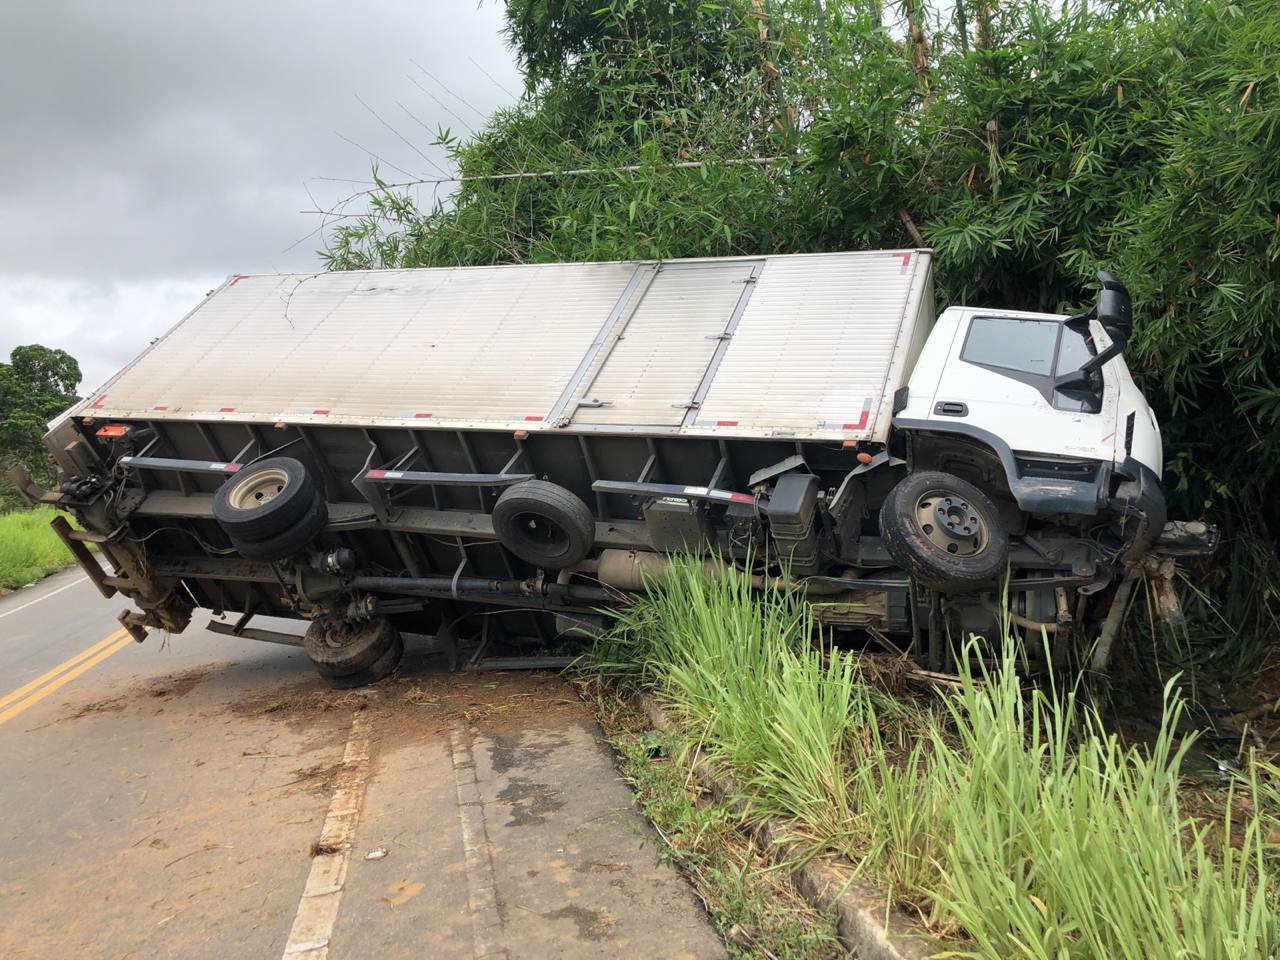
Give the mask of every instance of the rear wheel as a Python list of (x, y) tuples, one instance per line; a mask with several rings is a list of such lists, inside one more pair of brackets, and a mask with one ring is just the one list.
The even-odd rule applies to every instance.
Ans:
[(304, 650), (321, 675), (331, 680), (357, 676), (373, 669), (398, 642), (403, 653), (403, 645), (398, 631), (386, 617), (374, 620), (355, 624), (334, 620), (317, 620), (310, 625), (303, 639)]
[(281, 535), (301, 521), (319, 493), (302, 463), (291, 457), (271, 457), (242, 468), (223, 483), (215, 495), (213, 506), (214, 518), (226, 534), (234, 540), (245, 542), (261, 542)]
[(377, 660), (367, 668), (353, 673), (327, 679), (330, 686), (336, 689), (349, 689), (374, 683), (391, 675), (399, 665), (404, 653), (404, 646), (402, 636), (397, 632), (391, 644)]
[(1006, 569), (1010, 540), (997, 508), (988, 496), (972, 484), (947, 472), (924, 471), (908, 475), (891, 490), (880, 510), (881, 533), (890, 556), (919, 584), (942, 592), (955, 593), (973, 592), (990, 587)]

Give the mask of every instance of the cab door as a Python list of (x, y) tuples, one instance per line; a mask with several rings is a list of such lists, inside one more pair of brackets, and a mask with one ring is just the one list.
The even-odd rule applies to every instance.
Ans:
[(940, 377), (929, 419), (965, 423), (992, 433), (1014, 451), (1112, 461), (1116, 428), (1116, 387), (1113, 363), (1104, 364), (1101, 397), (1070, 396), (1055, 388), (1054, 376), (1077, 368), (1092, 355), (1087, 335), (1058, 316), (1004, 311), (969, 311), (958, 327)]

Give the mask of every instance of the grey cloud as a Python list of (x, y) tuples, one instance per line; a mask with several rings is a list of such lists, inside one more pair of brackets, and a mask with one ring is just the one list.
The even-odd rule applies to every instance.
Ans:
[[(313, 269), (319, 237), (287, 249), (316, 226), (304, 181), (324, 206), (353, 189), (317, 177), (367, 178), (369, 157), (335, 135), (335, 130), (416, 175), (433, 176), (434, 169), (360, 106), (359, 95), (438, 164), (445, 163), (424, 129), (395, 105), (400, 100), (428, 127), (459, 127), (458, 121), (405, 78), (409, 73), (464, 117), (479, 119), (410, 64), (416, 59), (483, 114), (511, 99), (471, 61), (472, 57), (510, 91), (521, 83), (499, 35), (501, 4), (461, 0), (378, 0), (357, 4), (327, 0), (227, 0), (218, 4), (144, 0), (125, 2), (6, 0), (0, 30), (0, 360), (14, 344), (52, 337), (89, 344), (98, 355), (84, 365), (96, 371), (141, 349), (182, 292), (215, 285), (229, 273)], [(136, 330), (129, 317), (147, 316)]]

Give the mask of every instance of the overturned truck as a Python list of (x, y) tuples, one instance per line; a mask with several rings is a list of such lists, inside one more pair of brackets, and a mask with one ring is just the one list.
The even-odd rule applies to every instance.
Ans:
[[(1217, 532), (1202, 523), (1165, 523), (1159, 426), (1120, 355), (1131, 326), (1129, 294), (1106, 273), (1094, 307), (1076, 317), (950, 306), (935, 320), (930, 250), (903, 250), (648, 262), (579, 263), (232, 277), (103, 387), (54, 422), (46, 439), (58, 484), (46, 491), (20, 469), (12, 477), (29, 498), (74, 513), (81, 530), (59, 517), (55, 526), (103, 594), (123, 593), (137, 606), (121, 619), (139, 641), (149, 628), (181, 632), (199, 607), (223, 616), (214, 629), (259, 639), (301, 642), (321, 673), (341, 686), (373, 681), (396, 668), (406, 633), (430, 634), (484, 652), (550, 648), (560, 637), (598, 630), (680, 551), (703, 555), (710, 567), (745, 566), (763, 590), (789, 585), (814, 597), (813, 614), (832, 633), (851, 633), (945, 671), (960, 635), (1000, 636), (1002, 615), (1024, 634), (1031, 664), (1062, 664), (1094, 645), (1104, 658), (1135, 580), (1152, 575), (1170, 613), (1172, 556), (1212, 549)], [(250, 625), (260, 615), (310, 621), (303, 638)]]

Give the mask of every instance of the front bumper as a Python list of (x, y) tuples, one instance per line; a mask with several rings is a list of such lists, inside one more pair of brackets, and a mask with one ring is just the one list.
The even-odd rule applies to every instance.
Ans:
[(1216, 525), (1200, 520), (1192, 521), (1167, 521), (1163, 529), (1152, 545), (1152, 552), (1166, 558), (1209, 555), (1216, 551), (1220, 538), (1220, 531)]

